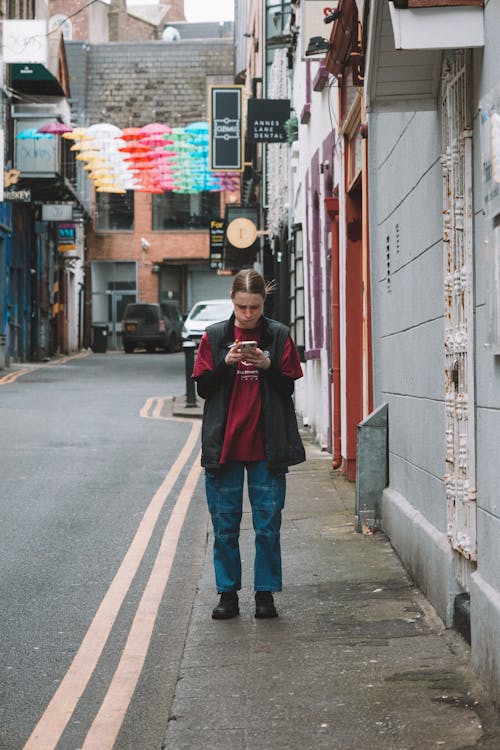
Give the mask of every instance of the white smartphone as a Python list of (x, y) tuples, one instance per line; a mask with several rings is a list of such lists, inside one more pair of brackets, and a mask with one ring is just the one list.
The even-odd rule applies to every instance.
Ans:
[(255, 341), (242, 341), (241, 344), (241, 348), (243, 351), (247, 351), (253, 349), (257, 347), (257, 342)]

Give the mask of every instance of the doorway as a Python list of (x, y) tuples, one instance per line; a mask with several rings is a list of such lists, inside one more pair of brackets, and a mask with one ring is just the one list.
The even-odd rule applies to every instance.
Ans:
[(137, 268), (135, 262), (93, 261), (91, 265), (91, 281), (92, 289), (91, 298), (92, 302), (91, 319), (92, 325), (108, 325), (108, 347), (115, 349), (122, 348), (122, 322), (125, 306), (129, 303), (137, 302)]

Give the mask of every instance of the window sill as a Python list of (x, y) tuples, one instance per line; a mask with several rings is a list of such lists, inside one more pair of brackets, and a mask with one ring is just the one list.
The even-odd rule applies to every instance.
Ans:
[(318, 348), (316, 349), (306, 350), (304, 355), (306, 361), (311, 360), (315, 360), (320, 359), (321, 354), (321, 350)]

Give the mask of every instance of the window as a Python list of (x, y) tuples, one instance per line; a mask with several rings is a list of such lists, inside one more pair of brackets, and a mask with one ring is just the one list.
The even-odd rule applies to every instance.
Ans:
[(349, 110), (344, 117), (342, 125), (344, 131), (346, 144), (347, 182), (346, 186), (348, 190), (359, 187), (361, 173), (363, 166), (363, 147), (362, 128), (361, 124), (362, 120), (362, 104), (361, 97), (357, 91)]
[(349, 139), (348, 144), (348, 187), (352, 186), (361, 172), (362, 166), (362, 146), (361, 125), (359, 122), (354, 132)]
[(99, 231), (125, 231), (134, 229), (134, 191), (128, 191), (124, 194), (102, 193), (96, 193), (96, 229)]
[(184, 229), (208, 229), (211, 218), (220, 217), (220, 192), (204, 192), (189, 194), (184, 194), (168, 191), (162, 194), (153, 194), (152, 213), (153, 230)]
[(57, 13), (49, 18), (49, 33), (61, 29), (65, 41), (70, 41), (72, 38), (72, 23), (66, 15), (62, 13)]
[(6, 9), (7, 13), (6, 18), (13, 20), (19, 19), (26, 20), (35, 19), (35, 4), (34, 0), (9, 0)]

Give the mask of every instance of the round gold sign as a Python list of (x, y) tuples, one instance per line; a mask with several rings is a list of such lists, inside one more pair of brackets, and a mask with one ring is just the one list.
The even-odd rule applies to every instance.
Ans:
[(227, 227), (226, 234), (228, 240), (234, 247), (242, 249), (249, 247), (255, 242), (257, 235), (257, 228), (254, 222), (247, 218), (243, 217), (239, 217), (232, 220)]

